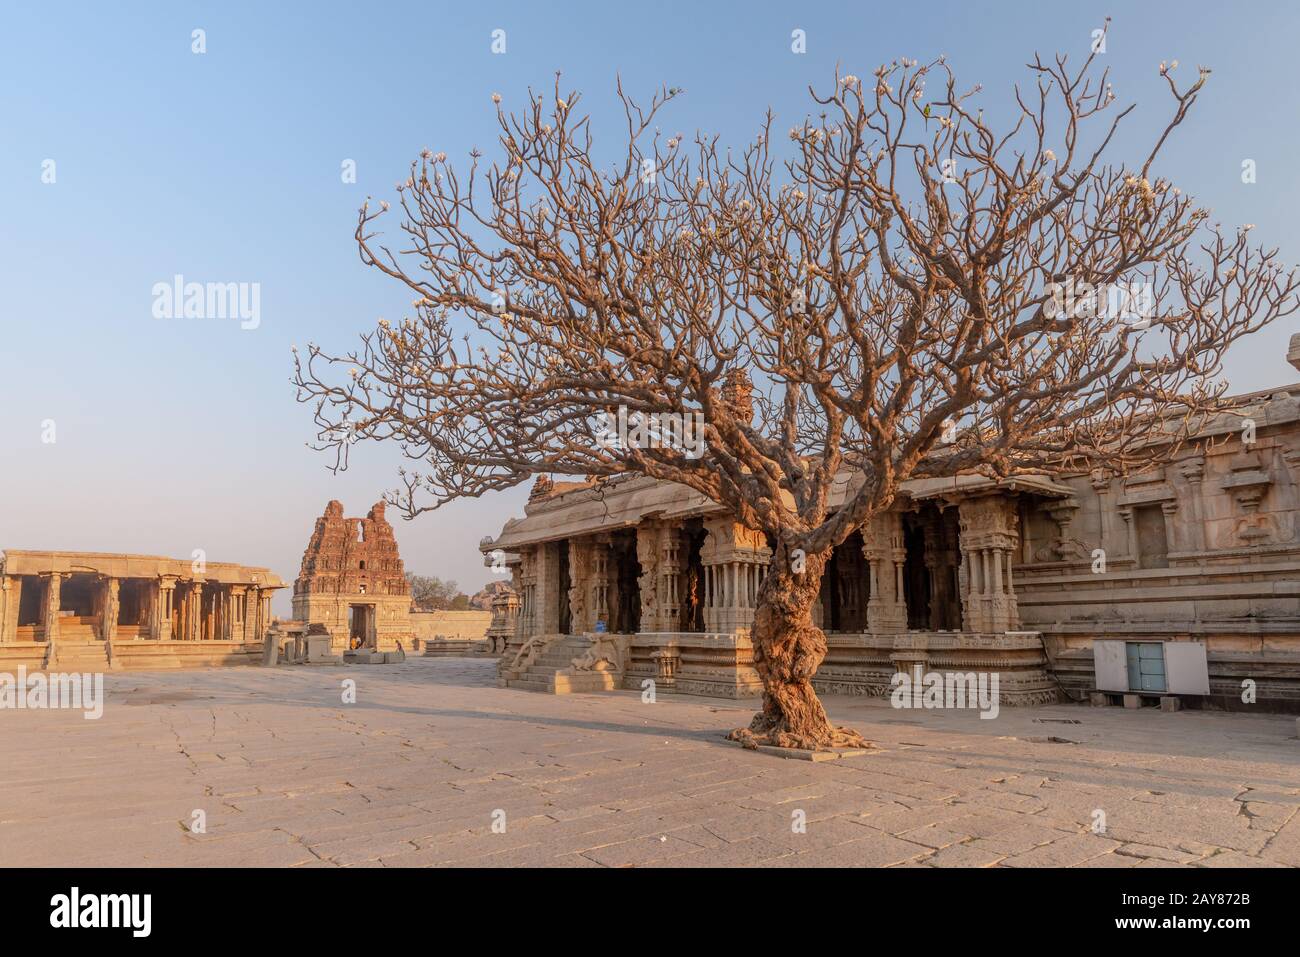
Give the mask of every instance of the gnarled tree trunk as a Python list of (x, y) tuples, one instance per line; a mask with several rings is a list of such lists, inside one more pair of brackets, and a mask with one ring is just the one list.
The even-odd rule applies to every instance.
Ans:
[(755, 667), (764, 684), (762, 709), (747, 728), (734, 730), (728, 737), (751, 748), (764, 745), (810, 750), (822, 750), (838, 747), (871, 747), (871, 743), (850, 729), (832, 726), (810, 681), (827, 653), (825, 634), (812, 621), (812, 607), (818, 598), (822, 576), (829, 554), (793, 556), (784, 544), (779, 542), (767, 575), (759, 591), (752, 634)]

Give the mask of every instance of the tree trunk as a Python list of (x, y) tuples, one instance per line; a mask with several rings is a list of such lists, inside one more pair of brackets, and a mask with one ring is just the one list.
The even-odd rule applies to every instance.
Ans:
[(752, 749), (762, 745), (809, 750), (849, 747), (869, 748), (873, 745), (851, 729), (832, 726), (810, 682), (828, 651), (824, 634), (812, 621), (812, 607), (818, 598), (822, 576), (829, 554), (792, 556), (783, 543), (779, 543), (759, 592), (752, 633), (754, 665), (764, 684), (762, 709), (747, 728), (734, 730), (728, 737)]

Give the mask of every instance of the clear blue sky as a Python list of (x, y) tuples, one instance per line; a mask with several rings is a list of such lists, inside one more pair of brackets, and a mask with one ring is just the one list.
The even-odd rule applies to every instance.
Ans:
[[(356, 209), (367, 194), (384, 199), (423, 146), (461, 161), (472, 146), (493, 143), (492, 91), (519, 105), (528, 85), (548, 87), (556, 70), (584, 94), (598, 134), (616, 138), (615, 78), (646, 94), (662, 83), (686, 88), (664, 122), (676, 131), (712, 130), (735, 144), (751, 138), (769, 104), (783, 125), (803, 118), (809, 82), (824, 84), (836, 65), (864, 76), (882, 61), (946, 53), (963, 83), (983, 83), (986, 117), (1009, 116), (1009, 92), (1035, 50), (1082, 57), (1107, 12), (1114, 14), (1106, 56), (1120, 101), (1140, 104), (1129, 126), (1134, 133), (1169, 115), (1157, 63), (1177, 59), (1188, 78), (1200, 63), (1215, 69), (1210, 84), (1157, 171), (1211, 207), (1225, 223), (1256, 223), (1258, 240), (1281, 247), (1286, 263), (1299, 260), (1300, 6), (1293, 3), (871, 3), (660, 3), (6, 3), (0, 24), (0, 546), (187, 554), (202, 547), (211, 559), (263, 564), (292, 580), (315, 518), (332, 497), (359, 516), (393, 484), (396, 456), (363, 444), (349, 473), (334, 477), (304, 443), (313, 433), (309, 411), (292, 400), (290, 346), (312, 340), (341, 351), (381, 316), (399, 317), (409, 296), (359, 264), (352, 238)], [(453, 506), (396, 529), (408, 569), (455, 579), (470, 592), (489, 578), (475, 544), (521, 510), (527, 489)], [(244, 332), (232, 321), (152, 318), (152, 286), (180, 273), (193, 280), (261, 283), (261, 326)], [(1237, 392), (1269, 388), (1298, 378), (1283, 360), (1292, 321), (1235, 348), (1227, 372)], [(793, 55), (789, 38), (796, 27), (807, 32), (807, 54)], [(1129, 135), (1116, 156), (1133, 156), (1148, 138)], [(191, 53), (191, 30), (206, 30), (207, 53)], [(1241, 184), (1241, 162), (1256, 160), (1258, 182)], [(491, 53), (491, 31), (506, 30), (507, 53)], [(345, 159), (357, 161), (357, 183), (340, 181)], [(57, 442), (42, 444), (42, 422), (53, 419)], [(40, 181), (46, 159), (56, 161), (56, 183)]]

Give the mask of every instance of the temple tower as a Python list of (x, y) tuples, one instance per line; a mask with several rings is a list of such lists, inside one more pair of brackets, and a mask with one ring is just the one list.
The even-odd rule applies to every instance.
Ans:
[(317, 523), (304, 554), (300, 573), (294, 584), (293, 604), (294, 618), (326, 627), (332, 638), (331, 647), (341, 651), (356, 646), (383, 651), (396, 650), (399, 640), (405, 648), (411, 648), (410, 593), (392, 526), (385, 517), (385, 502), (377, 502), (363, 519), (344, 517), (342, 503), (331, 500)]

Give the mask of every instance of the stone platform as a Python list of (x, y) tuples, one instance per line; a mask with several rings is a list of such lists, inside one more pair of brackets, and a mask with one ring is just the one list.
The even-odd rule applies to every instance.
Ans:
[[(782, 760), (725, 743), (720, 734), (749, 722), (753, 703), (669, 695), (647, 705), (638, 693), (527, 695), (497, 687), (493, 660), (412, 657), (403, 665), (359, 669), (237, 668), (108, 674), (104, 717), (92, 722), (73, 711), (0, 711), (0, 866), (904, 866), (1252, 867), (1300, 865), (1300, 748), (1293, 718), (1275, 715), (1052, 706), (1004, 709), (995, 721), (971, 713), (895, 711), (879, 698), (832, 696), (825, 700), (832, 720), (855, 727), (880, 749), (863, 757), (824, 763)], [(356, 704), (341, 704), (341, 678), (356, 680)], [(207, 817), (203, 834), (192, 829), (196, 809)]]

